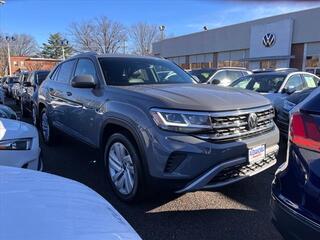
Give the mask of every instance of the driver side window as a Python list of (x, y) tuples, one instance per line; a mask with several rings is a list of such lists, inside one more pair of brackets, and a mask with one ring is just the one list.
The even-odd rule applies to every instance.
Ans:
[(96, 76), (96, 72), (95, 67), (92, 61), (88, 59), (79, 59), (79, 60), (76, 67), (74, 76), (85, 75), (91, 75), (95, 80)]
[(304, 88), (302, 79), (300, 75), (294, 75), (290, 77), (287, 82), (285, 88), (287, 89), (289, 87), (294, 87), (296, 91), (304, 90), (302, 89)]

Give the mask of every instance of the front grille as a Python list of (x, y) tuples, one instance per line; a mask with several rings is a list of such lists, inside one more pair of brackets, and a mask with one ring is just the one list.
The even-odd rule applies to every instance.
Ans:
[[(267, 107), (240, 111), (212, 114), (211, 118), (212, 126), (212, 130), (205, 135), (201, 135), (201, 137), (205, 137), (209, 140), (214, 141), (225, 141), (239, 139), (248, 138), (266, 131), (270, 131), (274, 126), (273, 117), (274, 119), (274, 109), (270, 106)], [(251, 113), (255, 113), (257, 117), (257, 124), (255, 128), (250, 128), (248, 123), (249, 117)]]

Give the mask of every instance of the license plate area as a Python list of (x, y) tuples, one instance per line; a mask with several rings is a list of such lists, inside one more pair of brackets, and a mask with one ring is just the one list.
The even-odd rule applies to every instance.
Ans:
[(266, 155), (266, 145), (258, 145), (260, 146), (256, 146), (249, 149), (248, 154), (249, 163), (252, 164), (260, 161), (264, 159), (265, 159)]

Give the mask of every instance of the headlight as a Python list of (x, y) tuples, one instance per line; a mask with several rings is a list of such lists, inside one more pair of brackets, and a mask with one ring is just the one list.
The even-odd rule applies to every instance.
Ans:
[(0, 150), (30, 150), (32, 145), (32, 139), (30, 138), (26, 139), (18, 139), (8, 140), (0, 141)]
[(285, 100), (283, 104), (283, 108), (287, 111), (289, 112), (290, 111), (296, 106), (294, 103), (290, 102), (287, 100)]
[(171, 110), (159, 109), (151, 109), (151, 114), (157, 126), (161, 128), (161, 129), (179, 132), (192, 133), (201, 132), (210, 129), (212, 129), (210, 115), (209, 113), (198, 113), (182, 111)]

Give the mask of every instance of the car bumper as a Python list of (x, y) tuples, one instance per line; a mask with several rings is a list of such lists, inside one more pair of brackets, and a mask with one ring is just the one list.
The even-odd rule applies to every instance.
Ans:
[(320, 233), (320, 225), (300, 214), (288, 206), (279, 199), (272, 193), (271, 203), (272, 213), (272, 221), (275, 226), (285, 239), (296, 240), (305, 240), (303, 239), (314, 240), (319, 239)]
[[(254, 175), (271, 167), (276, 163), (276, 156), (279, 148), (278, 144), (279, 140), (279, 130), (275, 127), (272, 131), (253, 137), (239, 141), (223, 143), (214, 143), (191, 136), (186, 135), (174, 134), (160, 137), (159, 135), (153, 139), (152, 150), (148, 152), (148, 160), (149, 172), (152, 177), (163, 180), (176, 180), (180, 183), (175, 190), (180, 193), (190, 191), (207, 188), (215, 188), (224, 186)], [(261, 161), (251, 165), (248, 160), (248, 152), (250, 148), (261, 145), (265, 145), (266, 149), (266, 158)]]
[(0, 165), (5, 166), (24, 168), (35, 170), (39, 170), (41, 171), (43, 167), (43, 164), (41, 155), (41, 151), (39, 147), (35, 147), (30, 150), (24, 151), (0, 151)]

